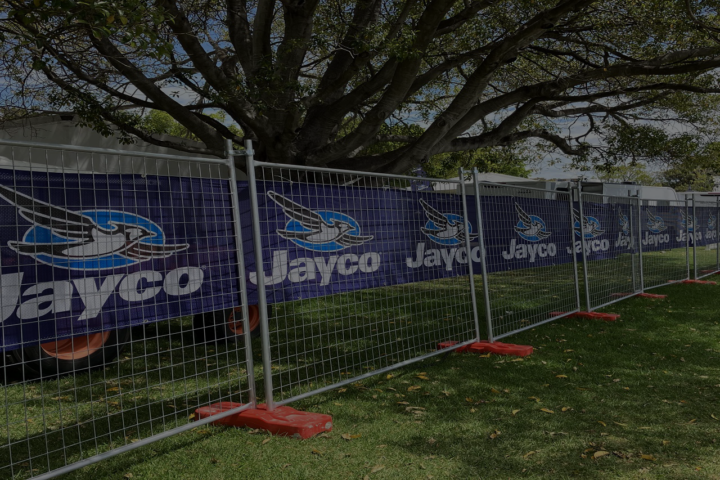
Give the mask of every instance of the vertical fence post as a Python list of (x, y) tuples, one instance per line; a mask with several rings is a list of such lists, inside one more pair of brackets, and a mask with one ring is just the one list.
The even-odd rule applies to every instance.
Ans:
[(256, 275), (261, 334), (261, 343), (263, 367), (265, 402), (267, 406), (267, 410), (271, 411), (275, 408), (273, 396), (272, 371), (269, 331), (269, 323), (267, 311), (267, 302), (265, 288), (265, 275), (263, 261), (258, 201), (254, 159), (254, 151), (250, 140), (245, 141), (247, 165), (247, 171), (249, 183), (250, 202), (252, 213), (252, 228), (255, 260), (256, 266)]
[[(227, 138), (225, 147), (230, 173), (230, 189), (232, 200), (233, 216), (235, 219), (234, 231), (235, 235), (235, 244), (238, 257), (239, 279), (239, 283), (243, 321), (244, 342), (246, 351), (246, 364), (249, 388), (249, 402), (253, 408), (256, 406), (256, 392), (254, 374), (254, 367), (252, 354), (251, 337), (249, 321), (248, 301), (245, 275), (246, 275), (245, 263), (243, 249), (242, 232), (238, 189), (234, 161), (233, 145), (231, 140)], [(249, 151), (252, 152), (252, 144), (248, 141), (250, 146)]]
[(715, 227), (716, 243), (715, 241), (716, 247), (716, 270), (720, 272), (720, 197), (716, 197), (716, 214)]
[[(631, 253), (631, 260), (633, 288), (633, 292), (637, 291), (636, 290), (637, 280), (637, 275), (635, 261), (636, 255), (635, 251), (633, 238), (634, 226), (634, 215), (631, 204), (629, 207), (629, 213), (628, 215), (630, 231)], [(631, 190), (628, 190), (628, 197), (631, 198), (632, 194)], [(638, 214), (638, 218), (641, 223), (641, 216), (642, 215)], [(641, 229), (641, 224), (639, 228)]]
[[(578, 221), (579, 225), (581, 249), (583, 262), (583, 276), (585, 285), (586, 303), (586, 308), (588, 312), (593, 310), (590, 299), (590, 287), (588, 279), (588, 265), (583, 228), (584, 214), (582, 196), (582, 187), (581, 180), (578, 180), (577, 184), (577, 188), (579, 207), (579, 216)], [(573, 223), (572, 229), (574, 232), (574, 221)], [(575, 254), (574, 250), (572, 254)]]
[(696, 205), (695, 196), (693, 193), (692, 198), (692, 218), (693, 230), (692, 235), (693, 257), (693, 265), (694, 279), (698, 279), (697, 260), (697, 253), (696, 246), (697, 238), (696, 234), (697, 230), (696, 219)]
[(462, 195), (463, 211), (463, 215), (465, 227), (465, 243), (469, 272), (469, 280), (471, 292), (471, 300), (473, 309), (473, 313), (476, 331), (476, 341), (480, 342), (480, 333), (479, 318), (477, 308), (476, 294), (472, 258), (470, 236), (471, 231), (466, 200), (466, 194), (464, 176), (464, 169), (460, 167), (459, 172), (460, 186)]
[(689, 248), (690, 242), (690, 233), (688, 228), (690, 220), (689, 215), (690, 214), (689, 209), (689, 201), (688, 196), (685, 196), (685, 222), (686, 244), (686, 273), (687, 279), (690, 279), (690, 252)]
[(574, 274), (577, 306), (578, 310), (582, 310), (580, 294), (578, 264), (575, 249), (574, 213), (574, 189), (570, 187), (568, 189), (569, 210), (570, 216), (570, 245)]
[[(489, 290), (489, 282), (487, 272), (484, 239), (484, 232), (482, 224), (482, 216), (480, 200), (479, 181), (477, 168), (473, 168), (473, 181), (475, 193), (475, 199), (477, 214), (478, 230), (481, 264), (483, 283), (483, 290), (485, 305), (486, 320), (488, 332), (488, 339), (492, 344), (494, 341), (494, 335), (492, 325), (491, 308)], [(470, 255), (470, 261), (472, 261), (472, 255)]]
[[(640, 193), (639, 191), (636, 197), (637, 201), (638, 219), (638, 242), (637, 240), (639, 259), (639, 267), (640, 289), (640, 293), (644, 293), (644, 277), (643, 260), (642, 241), (641, 237), (642, 227), (642, 214), (641, 210), (642, 200), (640, 197)], [(631, 230), (631, 240), (632, 238), (632, 228)]]

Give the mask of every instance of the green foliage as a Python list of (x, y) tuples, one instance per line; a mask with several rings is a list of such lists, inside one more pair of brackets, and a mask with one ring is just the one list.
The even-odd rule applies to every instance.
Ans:
[(518, 146), (512, 147), (496, 147), (480, 149), (473, 151), (448, 153), (435, 155), (427, 162), (422, 165), (428, 176), (436, 178), (448, 178), (457, 176), (459, 167), (469, 171), (476, 167), (480, 173), (492, 172), (527, 178), (533, 171), (527, 167), (537, 161), (531, 157)]

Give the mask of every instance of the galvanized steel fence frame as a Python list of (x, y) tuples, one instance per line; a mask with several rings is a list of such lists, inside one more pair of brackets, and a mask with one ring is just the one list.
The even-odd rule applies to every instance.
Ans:
[[(369, 205), (369, 195), (379, 191), (404, 191), (418, 177), (256, 162), (250, 150), (247, 160), (253, 219), (253, 244), (263, 246), (255, 249), (256, 277), (261, 327), (264, 391), (268, 410), (444, 353), (449, 349), (438, 350), (438, 342), (457, 340), (451, 351), (479, 341), (479, 329), (472, 270), (470, 235), (464, 236), (464, 245), (468, 275), (446, 277), (438, 273), (435, 288), (445, 287), (445, 293), (426, 288), (429, 281), (404, 283), (386, 287), (353, 290), (309, 300), (302, 296), (281, 306), (275, 305), (271, 315), (267, 306), (267, 297), (286, 299), (281, 286), (267, 285), (264, 272), (273, 270), (262, 253), (278, 234), (269, 225), (270, 209), (284, 202), (283, 211), (303, 208), (300, 203), (324, 212), (343, 197), (343, 191), (354, 192), (353, 201)], [(442, 179), (422, 179), (457, 184), (461, 193), (432, 193), (437, 201), (434, 206), (441, 214), (452, 198), (456, 212), (458, 202), (462, 202), (464, 232), (470, 231), (464, 183)], [(400, 204), (368, 208), (361, 205), (344, 209), (349, 216), (379, 217), (392, 216)], [(444, 314), (435, 306), (428, 312), (415, 312), (413, 305), (442, 304), (461, 296), (467, 301), (464, 311), (458, 303), (450, 307), (450, 313)], [(325, 194), (312, 196), (292, 191), (292, 184), (303, 183), (319, 189), (335, 188), (332, 197)], [(363, 331), (369, 327), (349, 318), (332, 317), (347, 308), (369, 320), (375, 331)], [(400, 230), (414, 241), (427, 241), (416, 224), (404, 223), (408, 230)], [(383, 289), (400, 291), (386, 302), (381, 298)], [(286, 244), (292, 254), (299, 255), (305, 247), (295, 248)], [(463, 317), (456, 329), (451, 322)], [(308, 306), (315, 301), (315, 311)], [(376, 311), (382, 305), (387, 311)], [(298, 289), (307, 288), (298, 282)], [(376, 301), (371, 296), (376, 294), (380, 299)], [(298, 342), (304, 347), (297, 351)], [(396, 323), (406, 322), (403, 328)], [(318, 302), (324, 305), (321, 311)]]
[[(268, 205), (279, 204), (285, 213), (306, 200), (318, 210), (342, 199), (343, 191), (352, 191), (361, 202), (349, 211), (391, 217), (399, 211), (394, 203), (367, 208), (370, 196), (380, 191), (405, 192), (417, 177), (255, 162), (251, 141), (246, 142), (244, 151), (233, 153), (230, 141), (226, 144), (227, 158), (212, 159), (0, 140), (0, 147), (42, 149), (62, 152), (60, 162), (46, 163), (44, 170), (31, 161), (30, 170), (68, 174), (65, 152), (74, 152), (76, 168), (80, 164), (78, 154), (90, 155), (93, 175), (108, 176), (107, 156), (138, 158), (143, 165), (157, 164), (147, 175), (170, 174), (170, 162), (227, 168), (227, 193), (232, 210), (233, 253), (237, 258), (237, 284), (244, 329), (233, 366), (246, 368), (237, 385), (247, 384), (246, 390), (228, 391), (206, 401), (235, 400), (243, 406), (192, 423), (173, 414), (174, 424), (167, 429), (164, 412), (159, 418), (162, 430), (140, 438), (131, 438), (141, 424), (122, 424), (123, 445), (105, 450), (95, 441), (94, 453), (51, 469), (49, 454), (67, 450), (49, 451), (47, 427), (37, 437), (45, 437), (48, 447), (42, 455), (13, 460), (10, 421), (6, 412), (8, 444), (9, 464), (3, 467), (14, 476), (26, 460), (30, 476), (34, 476), (32, 462), (46, 457), (48, 470), (38, 473), (36, 479), (57, 476), (187, 430), (257, 406), (250, 330), (246, 273), (235, 164), (236, 156), (244, 157), (247, 166), (260, 327), (264, 397), (268, 410), (469, 345), (482, 339), (480, 320), (483, 316), (488, 340), (493, 342), (582, 310), (576, 242), (579, 235), (587, 309), (592, 311), (648, 289), (671, 283), (645, 283), (645, 271), (661, 278), (669, 269), (649, 255), (643, 256), (642, 237), (651, 200), (584, 193), (579, 184), (568, 192), (481, 182), (476, 169), (472, 171), (471, 193), (467, 193), (466, 172), (460, 169), (458, 180), (422, 179), (456, 185), (457, 192), (433, 193), (434, 207), (424, 209), (428, 217), (452, 210), (462, 213), (462, 225), (466, 233), (457, 245), (459, 270), (451, 275), (441, 272), (443, 265), (429, 264), (431, 279), (347, 290), (329, 295), (311, 295), (285, 299), (281, 287), (265, 283), (267, 259), (273, 233)], [(566, 243), (572, 260), (557, 265), (547, 261), (537, 268), (529, 262), (522, 270), (505, 270), (489, 252), (498, 245), (490, 230), (503, 221), (508, 229), (525, 233), (523, 245), (540, 245), (549, 235), (544, 218), (566, 227), (570, 237), (559, 241)], [(623, 205), (617, 209), (622, 234), (626, 230), (629, 261), (597, 275), (586, 250), (584, 227), (592, 216), (592, 203)], [(534, 278), (546, 284), (548, 272), (554, 271), (555, 291), (535, 289), (516, 301), (500, 301), (495, 288), (508, 279), (531, 285)], [(402, 233), (411, 243), (428, 242), (428, 234), (419, 228), (425, 219), (412, 218)], [(333, 194), (315, 198), (291, 190), (297, 183), (335, 190)], [(686, 219), (698, 208), (714, 208), (716, 223), (720, 215), (720, 201), (711, 206), (688, 200), (673, 206), (685, 209)], [(103, 397), (127, 395), (120, 382), (109, 382), (103, 369)], [(458, 341), (451, 349), (437, 350), (437, 343), (450, 340)], [(689, 277), (689, 235), (685, 247), (685, 270)], [(105, 168), (95, 169), (94, 156), (105, 157)], [(481, 272), (474, 272), (473, 257), (477, 248)], [(720, 270), (720, 251), (715, 247), (715, 271)], [(469, 218), (468, 202), (474, 202), (476, 217)], [(275, 304), (272, 313), (267, 298), (288, 300)], [(228, 348), (224, 342), (214, 339), (215, 349)], [(193, 363), (213, 358), (206, 349), (204, 359), (193, 358)], [(505, 207), (492, 199), (510, 198)], [(5, 385), (6, 410), (11, 386)], [(266, 198), (271, 191), (285, 196)], [(692, 263), (697, 277), (697, 253)], [(348, 310), (354, 311), (355, 323), (349, 318)], [(83, 175), (79, 167), (69, 173)], [(364, 320), (376, 315), (369, 326)], [(121, 402), (120, 414), (128, 413)], [(378, 304), (388, 311), (377, 312)], [(615, 261), (604, 257), (597, 262)], [(315, 310), (306, 308), (315, 301)], [(31, 441), (29, 437), (14, 444)], [(543, 204), (548, 199), (557, 204)], [(466, 262), (461, 262), (463, 248)], [(29, 402), (24, 394), (22, 404)]]
[[(568, 243), (574, 250), (573, 215), (573, 205), (571, 192), (514, 186), (479, 181), (477, 168), (473, 172), (474, 196), (481, 250), (483, 254), (482, 269), (483, 291), (488, 340), (492, 342), (555, 320), (579, 311), (581, 307), (576, 253), (568, 252), (573, 261), (556, 264), (544, 262), (543, 258), (551, 258), (557, 254), (557, 245), (551, 241), (544, 243), (544, 239), (551, 239), (553, 233), (547, 225), (552, 219), (554, 224), (564, 226), (570, 233), (570, 237), (559, 241)], [(488, 254), (489, 225), (496, 225), (502, 222), (512, 224), (514, 230), (521, 238), (517, 241), (514, 236), (507, 252), (501, 251), (502, 259)], [(541, 279), (546, 288), (526, 289), (519, 302), (503, 301), (502, 285), (508, 282), (525, 282), (529, 286), (534, 278)], [(505, 270), (504, 261), (511, 260), (518, 247), (522, 258), (530, 257), (522, 269)], [(533, 234), (528, 237), (527, 230), (520, 236), (517, 229), (531, 229)], [(549, 201), (556, 202), (560, 209), (556, 211), (551, 204), (542, 204)], [(514, 204), (514, 210), (508, 211), (507, 198)], [(536, 267), (532, 264), (539, 259), (542, 266)], [(524, 206), (518, 204), (523, 199)], [(572, 273), (563, 271), (571, 269)], [(495, 202), (491, 199), (502, 199)]]
[[(688, 201), (670, 200), (641, 199), (640, 235), (641, 235), (639, 247), (643, 254), (642, 260), (643, 272), (643, 291), (672, 284), (690, 278), (689, 269), (689, 241), (680, 221), (681, 215), (688, 215)], [(684, 234), (686, 238), (682, 247), (657, 249), (661, 244), (674, 242), (672, 237)], [(655, 252), (643, 247), (648, 244), (656, 244)]]
[[(697, 198), (701, 195), (693, 194), (689, 200), (692, 206), (692, 213), (694, 224), (692, 247), (693, 257), (693, 270), (695, 279), (701, 279), (717, 273), (720, 269), (720, 249), (718, 249), (718, 218), (720, 218), (720, 197), (713, 201)], [(697, 246), (698, 241), (700, 241), (705, 245)], [(703, 220), (697, 221), (699, 215)], [(710, 244), (708, 240), (714, 241)]]
[[(226, 280), (237, 283), (237, 293), (224, 293), (234, 305), (242, 305), (244, 333), (239, 339), (209, 339), (203, 323), (199, 333), (195, 323), (169, 318), (153, 323), (152, 332), (122, 326), (128, 332), (131, 357), (121, 352), (122, 345), (103, 347), (102, 369), (72, 371), (60, 377), (53, 373), (75, 359), (77, 349), (86, 344), (90, 354), (97, 334), (105, 343), (115, 330), (101, 322), (99, 333), (85, 333), (68, 340), (30, 347), (20, 338), (22, 361), (4, 368), (5, 426), (0, 445), (0, 471), (3, 475), (51, 478), (256, 406), (249, 328), (240, 214), (232, 144), (227, 143), (227, 158), (200, 158), (7, 140), (0, 140), (4, 165), (12, 170), (12, 181), (2, 189), (4, 201), (0, 207), (6, 216), (16, 207), (32, 225), (46, 225), (53, 235), (74, 231), (71, 221), (81, 218), (74, 212), (81, 211), (84, 223), (101, 221), (87, 216), (88, 209), (115, 211), (120, 207), (122, 219), (106, 213), (124, 232), (142, 231), (132, 225), (141, 225), (163, 237), (171, 225), (172, 235), (198, 221), (188, 209), (179, 210), (167, 196), (180, 193), (213, 222), (213, 228), (221, 226), (229, 241), (207, 252), (207, 260), (237, 257), (236, 274)], [(52, 278), (39, 278), (37, 262), (34, 267), (38, 281), (47, 280), (53, 293), (37, 299), (36, 309), (48, 302), (70, 302), (55, 293), (63, 284), (86, 285), (85, 306), (103, 301), (121, 290), (104, 291), (109, 277), (84, 273), (69, 280)], [(245, 404), (212, 418), (192, 422), (195, 407), (225, 399)], [(161, 288), (153, 286), (160, 272), (148, 276), (139, 271), (138, 283), (123, 294), (130, 299), (144, 299)], [(126, 198), (139, 210), (152, 208), (161, 218), (166, 231), (148, 225), (154, 221), (134, 220), (125, 212)], [(136, 247), (144, 253), (139, 262), (170, 257), (164, 252), (146, 244)], [(96, 202), (107, 196), (107, 206), (84, 204), (80, 193), (89, 185)], [(189, 274), (184, 288), (179, 275), (177, 293), (201, 287)], [(163, 188), (161, 179), (157, 181), (157, 191), (144, 191), (137, 185), (150, 185), (155, 175), (169, 179)], [(199, 230), (198, 240), (217, 241), (216, 230)], [(48, 207), (35, 197), (63, 199), (62, 206)], [(202, 335), (201, 346), (186, 346), (186, 335)], [(68, 198), (67, 184), (76, 179), (75, 201)], [(197, 301), (215, 304), (215, 290), (209, 296), (201, 293)], [(15, 384), (7, 384), (12, 369), (18, 369), (21, 376)], [(44, 359), (31, 362), (27, 348), (33, 348)], [(183, 255), (191, 245), (174, 248), (170, 255)], [(17, 223), (22, 215), (15, 213), (17, 235), (29, 226)], [(42, 380), (34, 383), (25, 375), (36, 370)], [(11, 275), (12, 266), (4, 262), (4, 274)], [(6, 280), (0, 304), (11, 286)], [(120, 311), (116, 305), (113, 314), (116, 329), (120, 326), (115, 316)], [(109, 198), (113, 195), (121, 200), (117, 208)], [(13, 305), (1, 305), (4, 317)], [(176, 175), (201, 178), (197, 183)], [(38, 342), (44, 338), (38, 321)], [(26, 302), (17, 283), (20, 302)], [(8, 323), (2, 325), (4, 343)], [(99, 298), (93, 300), (92, 290), (97, 289)], [(93, 241), (83, 239), (82, 249)], [(73, 353), (65, 354), (61, 347), (68, 347)], [(87, 263), (88, 253), (78, 257)], [(172, 192), (177, 186), (188, 191)], [(53, 314), (56, 335), (59, 327)], [(55, 252), (50, 266), (55, 268)]]

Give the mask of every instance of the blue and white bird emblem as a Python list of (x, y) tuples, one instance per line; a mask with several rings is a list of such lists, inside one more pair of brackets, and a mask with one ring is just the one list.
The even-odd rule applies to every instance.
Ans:
[(579, 211), (573, 208), (574, 227), (576, 235), (577, 235), (585, 239), (594, 238), (606, 232), (600, 228), (600, 222), (595, 217), (589, 216), (581, 216)]
[(42, 262), (56, 267), (83, 270), (96, 270), (125, 266), (152, 259), (165, 258), (189, 248), (189, 244), (165, 245), (163, 232), (156, 224), (140, 216), (111, 210), (94, 210), (75, 212), (38, 200), (4, 186), (0, 186), (0, 197), (16, 206), (21, 216), (35, 225), (26, 232), (22, 241), (10, 241), (7, 246), (21, 254), (31, 256)]
[(514, 229), (519, 235), (523, 239), (534, 242), (546, 239), (551, 236), (552, 232), (547, 231), (545, 222), (539, 217), (534, 215), (530, 215), (523, 210), (518, 203), (515, 203), (515, 209), (520, 219)]
[[(443, 214), (431, 206), (421, 198), (419, 201), (429, 221), (421, 229), (422, 232), (435, 242), (444, 245), (458, 245), (464, 243), (466, 239), (465, 223), (463, 217), (455, 214)], [(471, 241), (477, 238), (477, 234), (473, 234), (470, 226), (469, 239)]]
[(696, 222), (696, 220), (694, 216), (687, 216), (684, 211), (681, 210), (682, 219), (681, 226), (687, 228), (685, 229), (689, 232), (693, 232), (694, 230), (694, 226)]
[(275, 192), (270, 191), (266, 194), (276, 203), (291, 220), (286, 224), (285, 228), (276, 230), (278, 235), (306, 249), (325, 252), (341, 250), (348, 247), (357, 246), (373, 239), (373, 236), (361, 236), (359, 224), (352, 218), (342, 213), (327, 211), (314, 211), (290, 200)]
[(652, 214), (650, 210), (646, 208), (647, 218), (648, 216), (647, 224), (649, 231), (653, 233), (659, 233), (667, 229), (664, 222), (663, 218), (657, 215)]
[(630, 235), (630, 228), (628, 216), (623, 213), (621, 209), (618, 209), (619, 217), (619, 223), (621, 230), (621, 234), (626, 237)]
[(707, 229), (711, 231), (714, 230), (715, 230), (717, 222), (717, 217), (714, 215), (710, 215), (708, 219)]

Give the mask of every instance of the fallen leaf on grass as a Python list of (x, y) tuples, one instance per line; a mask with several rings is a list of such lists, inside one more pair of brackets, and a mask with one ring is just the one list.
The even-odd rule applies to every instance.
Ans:
[(656, 459), (653, 455), (647, 454), (642, 454), (641, 457), (642, 459), (651, 461), (655, 461)]
[(562, 412), (565, 412), (571, 409), (571, 407), (562, 407)]
[(380, 471), (384, 469), (386, 467), (383, 465), (377, 465), (372, 468), (370, 474), (375, 473)]
[(195, 414), (193, 413), (194, 414), (190, 414), (188, 418), (191, 420), (195, 418)]
[(271, 438), (268, 438), (266, 439), (261, 442), (261, 445), (264, 445), (271, 441)]
[(512, 410), (512, 412), (511, 412), (514, 417), (518, 412), (522, 411), (519, 409), (515, 409), (517, 410)]
[(488, 354), (480, 355), (479, 354), (479, 358), (489, 358), (491, 355), (491, 353), (486, 353)]
[(528, 459), (531, 456), (537, 453), (537, 451), (531, 451), (522, 456), (524, 459)]
[(494, 439), (498, 437), (502, 433), (498, 430), (495, 430), (494, 432), (489, 435), (490, 439)]
[(324, 453), (316, 449), (312, 449), (311, 453), (315, 455), (322, 456), (323, 454)]
[(415, 391), (420, 389), (422, 387), (418, 386), (411, 386), (409, 387), (408, 387), (407, 391)]
[(569, 378), (565, 375), (556, 375), (556, 378), (560, 378), (562, 379)]
[(670, 444), (670, 441), (664, 440), (662, 442), (663, 447), (664, 446), (666, 446)]
[(338, 391), (338, 393), (343, 393), (347, 391), (347, 389), (345, 388), (340, 388)]
[(343, 406), (343, 404), (335, 402), (334, 405), (337, 406)]
[(602, 421), (598, 421), (598, 423), (605, 427), (607, 426), (606, 423)]
[(500, 392), (494, 388), (491, 388), (491, 393), (495, 394), (499, 394)]
[(692, 424), (696, 422), (697, 420), (698, 419), (693, 419), (689, 421), (688, 424)]
[(543, 412), (551, 414), (555, 414), (553, 413), (555, 412), (547, 408), (541, 408), (540, 410)]
[(471, 408), (470, 411), (470, 413), (475, 413), (476, 411), (476, 409), (475, 408)]
[(618, 425), (623, 427), (627, 427), (627, 424), (622, 423), (614, 421), (612, 422)]
[(133, 474), (131, 473), (126, 473), (123, 477), (128, 479), (133, 478)]
[(387, 380), (389, 380), (393, 378), (395, 376), (392, 374), (388, 374), (386, 377)]
[(417, 375), (416, 378), (427, 381), (431, 379), (425, 375)]
[(603, 457), (609, 455), (609, 452), (600, 450), (602, 451), (597, 451), (593, 454), (593, 458), (595, 458), (595, 459)]
[(353, 439), (356, 439), (361, 437), (361, 434), (352, 434), (346, 433), (341, 435), (341, 437), (345, 440), (349, 441)]
[(714, 414), (709, 415), (714, 419), (720, 421), (720, 419), (717, 418), (717, 416), (716, 418)]
[(399, 405), (409, 405), (409, 402), (403, 401), (399, 402), (396, 403)]
[(538, 403), (540, 402), (540, 399), (538, 397), (532, 396), (527, 398), (534, 400)]

